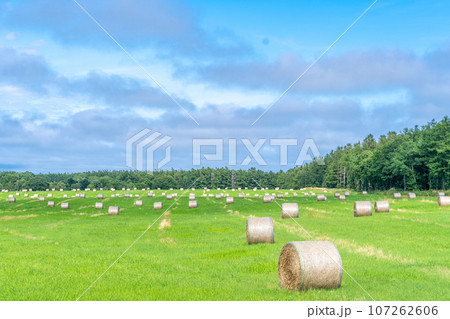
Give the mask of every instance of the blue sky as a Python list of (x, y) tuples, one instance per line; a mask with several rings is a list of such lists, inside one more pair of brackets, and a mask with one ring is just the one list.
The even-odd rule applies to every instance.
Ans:
[[(448, 21), (449, 1), (378, 1), (356, 25), (268, 112), (252, 127), (251, 123), (373, 2), (369, 1), (192, 1), (140, 0), (78, 1), (201, 125), (197, 125), (72, 1), (23, 0), (0, 2), (0, 169), (39, 172), (79, 171), (105, 169), (126, 169), (125, 141), (146, 127), (171, 137), (172, 161), (163, 168), (192, 168), (192, 138), (225, 138), (225, 161), (202, 162), (206, 166), (227, 166), (227, 140), (247, 138), (256, 143), (258, 138), (297, 138), (300, 145), (289, 149), (289, 166), (279, 166), (279, 150), (265, 143), (260, 152), (269, 164), (260, 168), (254, 160), (247, 165), (239, 166), (248, 154), (242, 143), (237, 143), (237, 168), (286, 169), (293, 165), (305, 138), (313, 138), (323, 155), (338, 146), (360, 141), (371, 132), (374, 136), (416, 125), (422, 125), (434, 118), (439, 120), (450, 112), (450, 25)], [(164, 149), (155, 155), (162, 159)]]

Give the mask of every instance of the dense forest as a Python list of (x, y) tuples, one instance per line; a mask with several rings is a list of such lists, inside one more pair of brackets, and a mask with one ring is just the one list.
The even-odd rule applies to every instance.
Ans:
[(338, 187), (359, 190), (386, 190), (392, 188), (410, 190), (447, 189), (450, 178), (450, 119), (446, 117), (439, 122), (433, 121), (420, 128), (406, 129), (398, 133), (392, 131), (376, 140), (371, 134), (361, 142), (340, 147), (326, 155), (324, 159), (325, 165), (320, 165), (315, 161), (303, 166), (277, 172), (266, 172), (252, 168), (248, 170), (234, 170), (227, 168), (204, 168), (187, 170), (174, 170), (154, 172), (153, 175), (138, 171), (103, 171), (78, 173), (48, 174), (34, 174), (30, 172), (19, 173), (15, 172), (0, 172), (0, 188), (12, 190), (28, 189), (39, 190), (51, 189), (120, 188), (188, 188), (194, 183), (196, 188), (236, 187), (280, 187), (284, 188), (319, 187)]

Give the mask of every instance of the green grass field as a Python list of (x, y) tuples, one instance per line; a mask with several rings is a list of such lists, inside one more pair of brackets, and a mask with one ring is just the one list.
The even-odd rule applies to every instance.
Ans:
[[(198, 209), (188, 209), (188, 191), (148, 231), (80, 300), (371, 300), (369, 296), (344, 272), (341, 288), (293, 292), (280, 288), (277, 270), (278, 257), (284, 244), (291, 241), (313, 240), (291, 219), (280, 219), (280, 207), (274, 202), (263, 205), (262, 198), (253, 198), (254, 191), (241, 191), (252, 195), (244, 199), (237, 199), (238, 191), (211, 191), (211, 193), (227, 192), (235, 198), (235, 204), (225, 205), (225, 198), (220, 199), (200, 197), (204, 190), (195, 190)], [(8, 203), (8, 194), (0, 194), (0, 300), (76, 300), (174, 201), (161, 196), (162, 191), (155, 191), (156, 197), (149, 198), (145, 191), (129, 191), (143, 199), (143, 207), (135, 207), (134, 202), (138, 197), (123, 198), (124, 191), (114, 192), (123, 194), (120, 198), (111, 198), (112, 191), (104, 191), (105, 199), (97, 200), (95, 192), (86, 192), (86, 199), (72, 198), (75, 192), (52, 192), (57, 207), (48, 208), (47, 203), (17, 195), (17, 203)], [(438, 207), (435, 194), (419, 193), (416, 199), (393, 199), (390, 193), (372, 193), (361, 195), (355, 192), (343, 202), (333, 198), (334, 190), (328, 190), (326, 202), (317, 202), (314, 196), (305, 197), (298, 191), (299, 197), (286, 196), (277, 202), (299, 202), (299, 215), (297, 222), (317, 240), (328, 240), (334, 243), (340, 252), (344, 269), (377, 300), (450, 300), (450, 207)], [(251, 216), (262, 217), (269, 216), (274, 219), (275, 244), (246, 245), (245, 219)], [(389, 199), (391, 209), (389, 213), (373, 213), (372, 217), (353, 217), (353, 203), (357, 200), (376, 200)], [(120, 216), (108, 216), (108, 206), (120, 206)], [(155, 211), (152, 204), (156, 201), (164, 202), (164, 211)], [(70, 210), (60, 210), (62, 200), (70, 203)], [(94, 210), (94, 204), (103, 201), (104, 210)], [(43, 197), (48, 192), (37, 192)], [(184, 192), (177, 190), (179, 196)]]

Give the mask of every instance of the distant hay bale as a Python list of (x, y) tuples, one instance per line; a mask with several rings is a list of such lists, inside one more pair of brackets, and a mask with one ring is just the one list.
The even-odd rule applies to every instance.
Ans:
[(376, 201), (374, 206), (375, 208), (375, 212), (389, 212), (389, 202), (387, 201)]
[(197, 200), (189, 200), (189, 208), (197, 208)]
[(24, 194), (24, 197), (29, 197), (29, 194)]
[(103, 199), (104, 198), (103, 194), (98, 194), (97, 197), (99, 199)]
[(86, 194), (85, 193), (81, 193), (79, 197), (80, 198), (86, 198)]
[(131, 196), (131, 194), (127, 193), (125, 193), (124, 196), (124, 198), (130, 198)]
[(189, 200), (195, 200), (195, 194), (194, 193), (190, 193), (189, 196)]
[(393, 198), (396, 199), (401, 198), (401, 193), (393, 193)]
[(348, 196), (350, 196), (350, 192), (349, 191), (345, 191), (344, 195), (347, 197)]
[(412, 199), (416, 198), (416, 194), (414, 193), (408, 193), (408, 198)]
[(362, 194), (363, 195), (367, 195), (368, 194), (367, 191), (363, 191)]
[(279, 280), (282, 287), (291, 290), (318, 289), (323, 288), (327, 289), (340, 287), (342, 280), (342, 261), (339, 252), (333, 243), (326, 241), (299, 241), (297, 242), (291, 242), (284, 245), (279, 258), (278, 267)]
[(62, 210), (66, 210), (70, 208), (70, 206), (68, 202), (65, 202), (61, 203), (61, 208)]
[(311, 196), (315, 196), (316, 194), (313, 192), (311, 192)]
[(95, 209), (99, 210), (103, 209), (103, 203), (98, 202), (96, 203), (95, 204)]
[(110, 206), (108, 209), (108, 215), (119, 215), (120, 211), (119, 207), (117, 206)]
[(173, 198), (172, 194), (168, 194), (166, 197), (167, 200), (172, 200)]
[(299, 216), (298, 204), (296, 203), (283, 203), (281, 209), (281, 217), (284, 218), (290, 218), (290, 217), (294, 218), (298, 218)]
[(298, 197), (298, 195), (295, 191), (292, 195), (294, 197)]
[(222, 195), (220, 194), (216, 194), (215, 197), (215, 199), (221, 199), (222, 197)]
[(277, 199), (282, 199), (283, 198), (283, 194), (279, 193), (276, 195)]
[(270, 243), (274, 243), (274, 232), (273, 221), (271, 217), (264, 217), (262, 218), (251, 218), (247, 219), (246, 224), (246, 232), (247, 244)]
[(445, 196), (445, 193), (443, 192), (439, 192), (438, 194), (438, 198), (440, 196)]
[(309, 196), (309, 193), (304, 193), (304, 196)]
[(268, 203), (272, 201), (272, 197), (267, 195), (266, 195), (264, 196), (263, 197), (263, 203)]
[(354, 217), (367, 216), (371, 216), (372, 214), (372, 206), (370, 201), (356, 201), (354, 204)]
[(259, 196), (259, 194), (255, 194), (254, 197), (258, 198)]
[(227, 197), (226, 200), (226, 204), (234, 204), (234, 197)]
[(340, 194), (341, 193), (335, 192), (334, 195), (335, 198), (339, 198)]
[(16, 202), (16, 198), (14, 197), (9, 197), (9, 203), (15, 203)]
[(155, 202), (154, 204), (154, 208), (155, 210), (159, 210), (163, 209), (163, 205), (162, 202)]
[(248, 197), (251, 195), (248, 193), (246, 193), (245, 196)]
[(345, 200), (346, 198), (346, 196), (344, 195), (340, 195), (338, 199), (341, 200)]
[(148, 197), (153, 197), (154, 195), (154, 193), (153, 192), (149, 192), (148, 195)]
[(450, 196), (439, 196), (437, 202), (439, 207), (440, 206), (450, 206)]
[(45, 197), (42, 197), (42, 196), (37, 199), (40, 201), (45, 201)]
[(316, 197), (317, 201), (326, 201), (326, 196), (323, 194), (318, 194)]
[(143, 201), (141, 200), (136, 200), (135, 202), (135, 206), (138, 207), (142, 207), (143, 205)]
[(47, 206), (50, 207), (55, 207), (55, 202), (53, 201), (49, 201)]

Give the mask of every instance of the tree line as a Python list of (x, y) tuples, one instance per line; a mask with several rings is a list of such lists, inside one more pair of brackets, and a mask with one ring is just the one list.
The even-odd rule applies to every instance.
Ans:
[(202, 168), (198, 169), (157, 171), (150, 174), (138, 171), (102, 171), (75, 173), (60, 173), (34, 174), (30, 172), (21, 173), (8, 171), (0, 172), (0, 188), (11, 190), (31, 189), (35, 190), (56, 189), (90, 189), (152, 188), (210, 188), (267, 187), (272, 188), (279, 187), (287, 189), (292, 188), (313, 187), (346, 188), (358, 190), (385, 190), (393, 188), (415, 190), (446, 189), (450, 176), (450, 121), (446, 115), (440, 122), (432, 121), (425, 126), (406, 129), (400, 132), (389, 132), (376, 140), (373, 135), (369, 135), (361, 142), (340, 147), (332, 151), (323, 158), (325, 165), (321, 165), (316, 161), (284, 171), (268, 172), (252, 168), (247, 170), (223, 168)]

